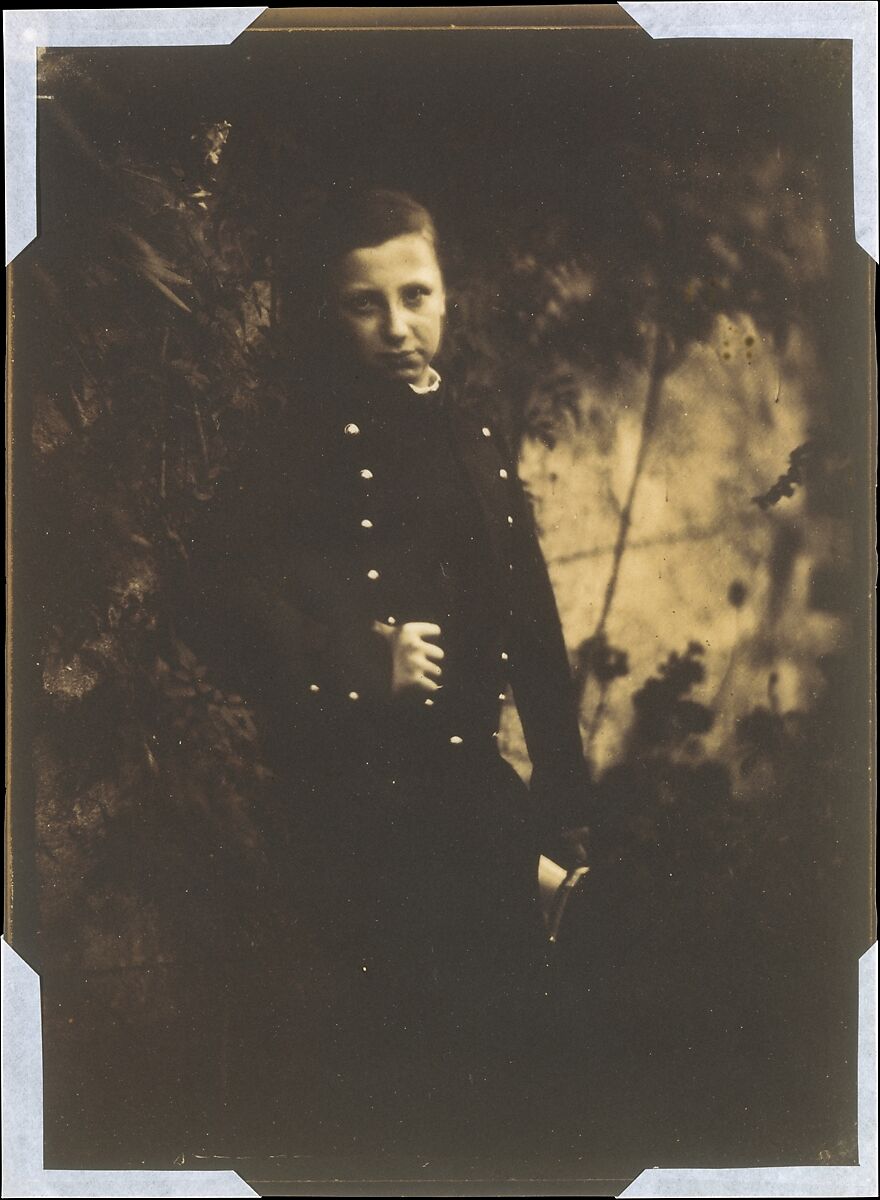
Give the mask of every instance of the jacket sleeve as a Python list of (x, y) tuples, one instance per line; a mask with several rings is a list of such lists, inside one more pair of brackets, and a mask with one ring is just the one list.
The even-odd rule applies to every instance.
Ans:
[(531, 504), (518, 478), (514, 459), (508, 454), (513, 510), (512, 542), (513, 588), (511, 607), (512, 633), (510, 652), (510, 671), (514, 695), (533, 769), (530, 790), (537, 807), (538, 820), (550, 836), (565, 829), (586, 824), (590, 818), (592, 784), (581, 741), (577, 697), (554, 594), (537, 533)]

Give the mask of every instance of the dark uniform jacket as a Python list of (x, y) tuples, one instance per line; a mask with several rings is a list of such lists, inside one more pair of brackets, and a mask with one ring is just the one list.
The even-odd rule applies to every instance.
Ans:
[[(446, 382), (435, 394), (417, 395), (405, 386), (324, 385), (305, 396), (246, 472), (229, 480), (192, 555), (194, 632), (258, 712), (278, 782), (272, 803), (280, 891), (258, 917), (262, 927), (289, 910), (334, 979), (313, 1009), (327, 1013), (322, 1039), (336, 1057), (326, 1079), (361, 1077), (364, 1093), (382, 1089), (404, 1111), (417, 1111), (436, 1090), (447, 1118), (458, 1109), (464, 1080), (492, 1044), (507, 1062), (520, 1016), (546, 987), (541, 965), (545, 942), (537, 900), (537, 857), (566, 828), (589, 821), (589, 789), (569, 665), (556, 606), (531, 512), (500, 430), (490, 418), (462, 406)], [(411, 621), (437, 623), (445, 655), (441, 691), (392, 694), (390, 642), (373, 627)], [(499, 715), (509, 686), (517, 705), (534, 771), (529, 789), (498, 752)], [(300, 959), (278, 973), (280, 995), (303, 973)], [(354, 1103), (357, 1113), (371, 1112), (372, 1100)], [(269, 939), (282, 955), (287, 936)], [(341, 1111), (334, 1092), (327, 1109)]]
[[(329, 768), (390, 770), (407, 748), (438, 753), (496, 752), (500, 706), (510, 684), (533, 766), (531, 789), (534, 819), (548, 836), (589, 819), (588, 788), (570, 669), (555, 601), (527, 498), (501, 431), (493, 420), (460, 404), (454, 388), (444, 383), (438, 393), (417, 395), (404, 385), (344, 386), (337, 383), (305, 398), (248, 470), (230, 482), (214, 511), (210, 533), (194, 554), (197, 607), (218, 638), (236, 686), (263, 712), (276, 763), (318, 775)], [(390, 648), (373, 623), (399, 624), (415, 620), (434, 620), (444, 631), (444, 687), (428, 704), (424, 694), (391, 698)], [(442, 561), (433, 583), (430, 539), (443, 516), (433, 509), (455, 507), (450, 529), (459, 533), (459, 584)], [(463, 645), (457, 657), (445, 637), (455, 633), (456, 604), (467, 627), (480, 626), (479, 644)]]

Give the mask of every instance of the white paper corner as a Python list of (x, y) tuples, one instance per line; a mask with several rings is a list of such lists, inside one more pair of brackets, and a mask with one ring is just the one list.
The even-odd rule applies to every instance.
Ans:
[(265, 6), (244, 8), (4, 10), (4, 97), (6, 213), (6, 260), (7, 266), (37, 235), (36, 178), (36, 68), (38, 47), (167, 46), (228, 45), (265, 11)]
[(0, 938), (0, 969), (2, 997), (2, 1042), (0, 1064), (2, 1075), (2, 1138), (3, 1142), (2, 1193), (3, 1197), (253, 1197), (258, 1195), (234, 1171), (134, 1171), (45, 1170), (43, 1164), (43, 1089), (40, 978), (6, 942)]
[(722, 1169), (648, 1169), (621, 1193), (621, 1200), (666, 1197), (756, 1197), (876, 1197), (878, 1190), (877, 1066), (878, 1062), (878, 949), (876, 943), (862, 956), (859, 965), (858, 1096), (858, 1142), (859, 1166), (822, 1166)]
[(797, 38), (852, 40), (853, 178), (854, 231), (857, 243), (876, 261), (880, 260), (878, 201), (878, 10), (873, 0), (844, 0), (840, 2), (731, 2), (620, 2), (619, 6), (653, 38)]

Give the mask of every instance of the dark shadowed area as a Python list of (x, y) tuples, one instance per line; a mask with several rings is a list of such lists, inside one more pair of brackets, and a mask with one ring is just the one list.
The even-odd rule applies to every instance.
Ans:
[[(446, 239), (452, 303), (444, 362), (465, 367), (475, 400), (491, 395), (521, 456), (580, 689), (583, 739), (598, 790), (593, 868), (548, 962), (546, 1044), (535, 1049), (533, 1125), (479, 1163), (434, 1163), (438, 1178), (465, 1171), (548, 1179), (636, 1175), (645, 1165), (717, 1166), (855, 1162), (856, 960), (871, 941), (869, 740), (870, 263), (852, 240), (849, 42), (653, 42), (639, 30), (503, 31), (249, 34), (225, 49), (45, 51), (39, 69), (40, 238), (16, 260), (14, 279), (14, 677), (13, 944), (43, 975), (47, 1166), (216, 1166), (231, 1158), (248, 1178), (393, 1177), (412, 1168), (393, 1143), (343, 1147), (323, 1159), (307, 1141), (311, 1041), (305, 980), (321, 966), (286, 902), (278, 852), (283, 826), (252, 711), (185, 637), (178, 610), (192, 536), (220, 481), (268, 443), (286, 405), (297, 326), (294, 249), (316, 190), (368, 182), (406, 189), (428, 205)], [(502, 750), (526, 777), (530, 767), (509, 697)], [(270, 1061), (262, 1082), (242, 1081), (246, 1058)], [(298, 1044), (278, 1034), (297, 1012)]]

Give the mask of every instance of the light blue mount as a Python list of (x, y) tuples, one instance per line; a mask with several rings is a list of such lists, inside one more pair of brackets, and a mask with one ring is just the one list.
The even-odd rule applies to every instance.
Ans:
[(878, 54), (878, 10), (874, 0), (845, 0), (837, 3), (815, 2), (681, 2), (623, 2), (618, 5), (655, 39), (678, 38), (783, 38), (840, 39), (852, 41), (852, 77), (854, 220), (856, 242), (878, 262)]
[(45, 1170), (43, 1166), (43, 1085), (40, 985), (38, 976), (3, 939), (0, 943), (0, 969), (2, 973), (2, 1105), (3, 1165), (2, 1193), (3, 1197), (250, 1197), (258, 1195), (233, 1171), (132, 1171)]
[[(252, 8), (52, 10), (8, 11), (4, 12), (6, 235), (8, 264), (36, 235), (36, 64), (38, 47), (175, 46), (229, 44), (266, 9)], [(42, 1164), (42, 1070), (39, 979), (4, 942), (0, 942), (3, 976), (3, 1196), (58, 1196), (252, 1196), (257, 1195), (233, 1172), (122, 1172), (44, 1171)], [(874, 2), (758, 3), (621, 3), (621, 7), (654, 38), (840, 38), (853, 42), (853, 110), (854, 218), (856, 239), (871, 257), (878, 260), (877, 11)], [(877, 1194), (877, 945), (863, 957), (860, 966), (859, 1063), (859, 1166), (721, 1170), (648, 1170), (621, 1194), (627, 1197), (684, 1196), (872, 1196)]]
[(264, 11), (265, 7), (228, 8), (56, 10), (17, 10), (4, 12), (5, 179), (6, 187), (6, 265), (37, 236), (36, 189), (36, 75), (37, 49), (43, 47), (186, 46), (229, 44)]

